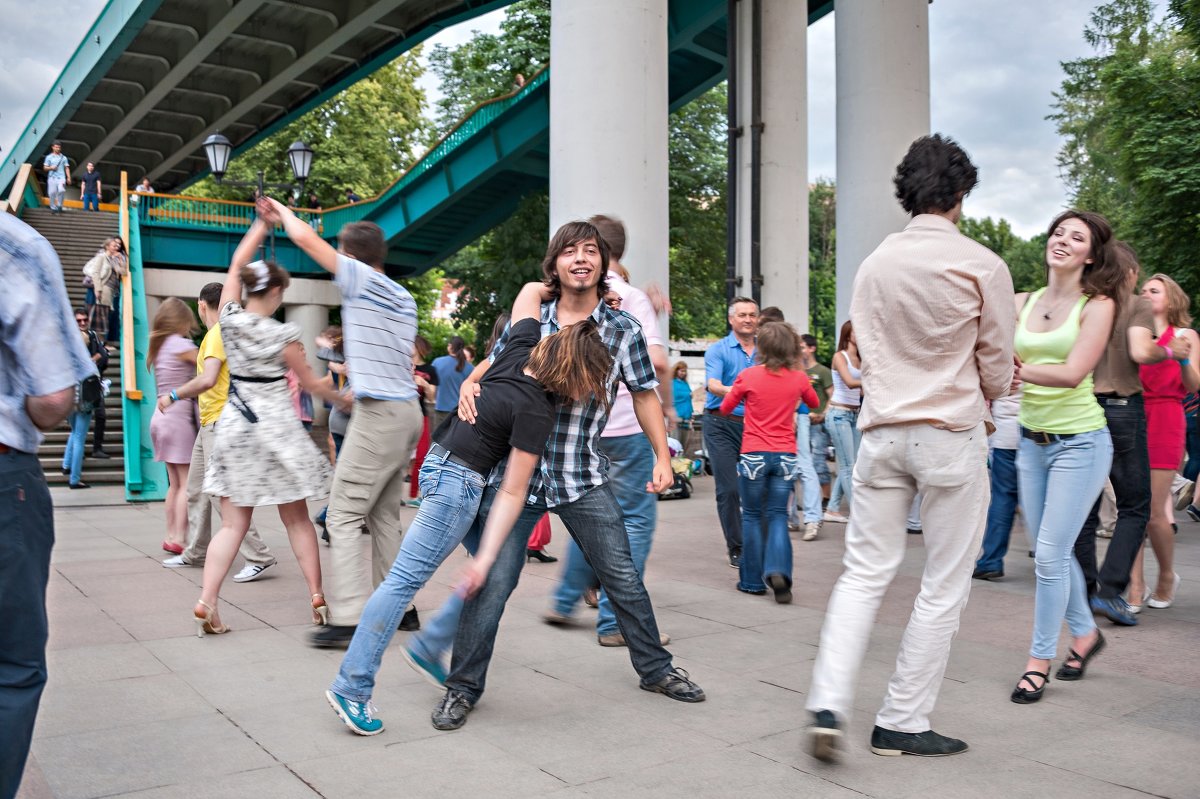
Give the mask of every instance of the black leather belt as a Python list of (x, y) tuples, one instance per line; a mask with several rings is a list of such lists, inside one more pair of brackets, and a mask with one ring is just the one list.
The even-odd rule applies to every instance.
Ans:
[(716, 416), (740, 424), (744, 423), (744, 417), (731, 414), (726, 414), (722, 413), (718, 410), (709, 409), (705, 409), (704, 414)]
[(1053, 434), (1041, 431), (1034, 431), (1022, 426), (1021, 433), (1023, 437), (1033, 441), (1039, 445), (1046, 445), (1074, 438), (1077, 434)]
[(285, 379), (286, 375), (281, 375), (272, 377), (247, 376), (230, 374), (230, 379), (234, 381), (252, 383), (268, 383), (280, 381)]
[(482, 473), (478, 468), (466, 460), (455, 454), (439, 444), (434, 443), (430, 445), (429, 453), (441, 457), (445, 460), (457, 464), (474, 471)]

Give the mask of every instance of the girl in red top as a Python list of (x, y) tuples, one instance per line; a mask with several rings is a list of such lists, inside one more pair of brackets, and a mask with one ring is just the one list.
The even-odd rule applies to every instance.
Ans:
[[(745, 399), (745, 424), (738, 470), (742, 509), (743, 549), (739, 567), (738, 590), (753, 594), (764, 594), (766, 585), (773, 590), (777, 603), (791, 602), (792, 550), (787, 527), (788, 499), (799, 469), (796, 453), (795, 413), (801, 401), (812, 407), (819, 407), (819, 400), (804, 372), (794, 368), (800, 361), (800, 338), (786, 323), (769, 323), (760, 328), (757, 339), (757, 357), (760, 363), (741, 372), (722, 402), (721, 413), (728, 414)], [(765, 506), (766, 520), (765, 537), (762, 520)]]
[(1200, 361), (1194, 364), (1189, 360), (1200, 357), (1200, 342), (1195, 331), (1187, 328), (1191, 321), (1188, 311), (1190, 300), (1179, 285), (1167, 275), (1156, 274), (1144, 283), (1141, 294), (1150, 301), (1153, 310), (1158, 344), (1165, 347), (1176, 337), (1181, 337), (1191, 345), (1189, 358), (1179, 361), (1171, 359), (1138, 367), (1144, 393), (1151, 480), (1151, 512), (1146, 531), (1159, 566), (1158, 582), (1153, 594), (1146, 588), (1143, 569), (1144, 550), (1140, 551), (1133, 565), (1128, 588), (1128, 601), (1133, 611), (1139, 612), (1144, 602), (1153, 608), (1169, 608), (1173, 602), (1180, 578), (1173, 568), (1174, 543), (1172, 526), (1173, 514), (1172, 480), (1182, 460), (1186, 437), (1186, 425), (1182, 402), (1186, 394), (1200, 387)]

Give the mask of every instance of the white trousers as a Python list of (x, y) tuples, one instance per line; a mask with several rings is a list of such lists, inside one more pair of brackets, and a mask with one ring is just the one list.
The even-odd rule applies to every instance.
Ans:
[(810, 711), (831, 710), (843, 720), (851, 713), (854, 689), (879, 605), (905, 555), (908, 544), (905, 521), (915, 494), (922, 493), (921, 517), (926, 560), (920, 591), (900, 645), (896, 666), (875, 724), (886, 729), (913, 733), (931, 730), (929, 716), (936, 701), (954, 635), (969, 594), (973, 567), (983, 536), (990, 496), (987, 466), (987, 435), (982, 422), (971, 431), (953, 432), (922, 424), (880, 426), (864, 431), (853, 476), (854, 509), (846, 532), (844, 572), (834, 586), (824, 623), (807, 706)]

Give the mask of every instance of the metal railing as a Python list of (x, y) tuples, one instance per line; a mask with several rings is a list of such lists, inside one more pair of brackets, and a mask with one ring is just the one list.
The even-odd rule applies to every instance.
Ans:
[(130, 223), (128, 212), (128, 176), (126, 171), (122, 170), (120, 180), (120, 190), (121, 208), (119, 228), (122, 241), (126, 243), (127, 259), (125, 272), (121, 279), (121, 355), (122, 385), (125, 396), (132, 401), (139, 401), (144, 397), (138, 388), (134, 344), (134, 309), (132, 295), (132, 274), (134, 260), (129, 249), (130, 235), (129, 231)]
[[(195, 196), (132, 192), (130, 196), (138, 201), (130, 208), (135, 208), (141, 224), (174, 227), (197, 228), (211, 230), (241, 232), (247, 230), (255, 219), (254, 204), (249, 202), (220, 200)], [(321, 230), (321, 211), (293, 208), (297, 216)]]

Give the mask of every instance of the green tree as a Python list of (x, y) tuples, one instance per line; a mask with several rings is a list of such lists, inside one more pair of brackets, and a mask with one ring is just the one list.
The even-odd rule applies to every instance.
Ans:
[(836, 320), (836, 185), (828, 178), (819, 178), (810, 186), (809, 199), (809, 297), (810, 317), (808, 321), (808, 330), (818, 341), (817, 359), (828, 364), (837, 341)]
[(1031, 291), (1045, 285), (1044, 260), (1045, 234), (1040, 234), (1030, 239), (1024, 239), (1013, 231), (1009, 222), (1002, 218), (996, 221), (989, 217), (980, 219), (963, 216), (958, 227), (963, 234), (987, 247), (1001, 257), (1008, 265), (1016, 291)]

